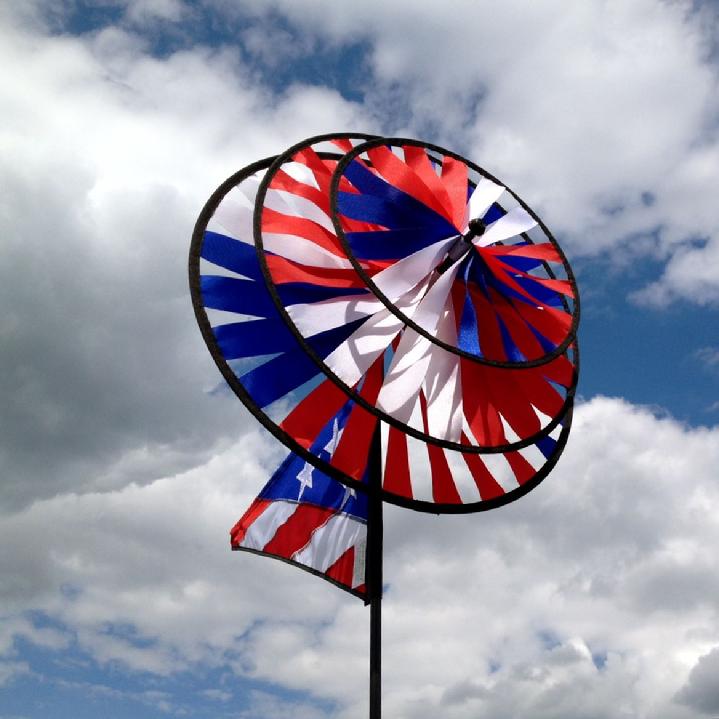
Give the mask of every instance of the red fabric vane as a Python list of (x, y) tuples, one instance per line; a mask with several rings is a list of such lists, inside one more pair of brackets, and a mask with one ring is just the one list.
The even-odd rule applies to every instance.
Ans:
[[(365, 282), (359, 277), (354, 269), (330, 268), (302, 265), (288, 259), (275, 255), (267, 254), (265, 258), (273, 280), (277, 284), (282, 284), (294, 282), (299, 282), (334, 287), (359, 288), (366, 288)], [(365, 271), (372, 276), (386, 267), (388, 263), (384, 261), (375, 261), (366, 263)]]
[(433, 166), (431, 161), (423, 148), (409, 145), (404, 147), (405, 158), (408, 165), (416, 172), (418, 176), (434, 195), (441, 206), (445, 209), (441, 214), (450, 219), (452, 216), (452, 211), (453, 205), (447, 188), (443, 183)]
[[(443, 449), (435, 444), (426, 444), (430, 464), (433, 501), (441, 503), (461, 503), (461, 498), (457, 491), (453, 477)], [(422, 391), (419, 395), (423, 422), (424, 432), (428, 434), (427, 406), (426, 399)]]
[[(495, 479), (486, 467), (480, 456), (476, 454), (463, 453), (462, 456), (474, 480), (482, 500), (492, 499), (500, 496), (504, 494), (504, 490)], [(462, 442), (469, 444), (469, 440), (463, 433)]]
[(511, 278), (514, 276), (519, 276), (527, 278), (549, 289), (572, 298), (574, 297), (574, 292), (571, 285), (568, 280), (551, 279), (538, 277), (510, 266), (488, 253), (484, 252), (485, 248), (479, 248), (480, 252), (490, 268), (503, 282), (514, 289), (521, 294), (536, 302), (537, 300)]
[(468, 184), (468, 169), (466, 164), (455, 159), (450, 156), (444, 156), (442, 166), (442, 181), (448, 189), (449, 196), (452, 204), (452, 215), (451, 220), (458, 232), (463, 231), (467, 208)]
[[(366, 469), (372, 437), (378, 420), (376, 416), (356, 403), (351, 411), (341, 438), (337, 447), (330, 460), (331, 464), (351, 477), (361, 481)], [(359, 395), (374, 407), (383, 379), (383, 365), (384, 359), (381, 355), (370, 368)]]
[(383, 486), (385, 490), (392, 492), (401, 496), (412, 496), (407, 440), (406, 435), (395, 427), (390, 425), (389, 429), (383, 480)]
[(352, 142), (346, 138), (337, 138), (332, 140), (332, 143), (345, 153), (350, 152), (353, 148)]
[(556, 345), (560, 344), (565, 340), (570, 329), (572, 319), (570, 315), (560, 310), (547, 306), (537, 307), (518, 300), (510, 299), (513, 307), (526, 323), (537, 330), (540, 334)]
[(450, 221), (452, 219), (446, 208), (415, 171), (412, 167), (402, 161), (392, 151), (385, 147), (377, 147), (368, 151), (368, 155), (380, 175), (402, 191), (418, 200)]
[(561, 262), (561, 259), (555, 247), (549, 243), (540, 243), (538, 244), (514, 245), (492, 245), (484, 248), (485, 251), (495, 255), (510, 256), (519, 256), (534, 259), (540, 259), (549, 262)]
[(344, 258), (346, 255), (337, 236), (312, 220), (296, 216), (287, 215), (265, 207), (262, 213), (262, 231), (268, 233), (289, 234), (309, 240), (336, 256)]
[(563, 407), (565, 399), (543, 375), (543, 368), (539, 367), (515, 372), (513, 377), (515, 384), (524, 394), (534, 407), (544, 414), (551, 417), (557, 416)]
[(461, 358), (461, 369), (464, 413), (468, 423), (477, 442), (483, 446), (496, 446), (507, 443), (506, 437), (499, 413), (491, 401), (487, 384), (487, 378), (482, 366), (476, 364), (464, 358)]
[(299, 181), (280, 168), (275, 174), (270, 184), (270, 189), (283, 190), (306, 199), (312, 202), (329, 215), (330, 210), (329, 203), (329, 197), (314, 186), (303, 183)]
[(515, 307), (493, 289), (489, 287), (490, 301), (510, 334), (513, 342), (524, 356), (528, 359), (544, 356), (545, 351), (534, 334), (514, 308)]
[(309, 448), (330, 419), (335, 416), (347, 401), (347, 395), (329, 379), (324, 381), (295, 407), (279, 426), (305, 448)]
[[(506, 370), (491, 368), (487, 368), (488, 379), (486, 385), (489, 392), (490, 400), (518, 436), (523, 439), (538, 433), (541, 429), (541, 422), (524, 394), (517, 390), (511, 375), (522, 370)], [(491, 375), (494, 374), (494, 382)], [(490, 371), (494, 369), (494, 373)]]
[(500, 328), (495, 307), (489, 303), (481, 290), (475, 288), (469, 285), (469, 293), (476, 313), (480, 347), (484, 355), (496, 360), (507, 360)]
[[(296, 153), (293, 157), (293, 161), (306, 165), (312, 172), (320, 190), (329, 197), (329, 192), (332, 174), (337, 164), (337, 160), (324, 159), (319, 156), (315, 151), (310, 148), (306, 148)], [(355, 188), (344, 178), (341, 178), (339, 188), (343, 191), (352, 192), (356, 192)], [(362, 162), (359, 158), (358, 161)]]
[(508, 452), (503, 456), (505, 456), (513, 472), (518, 483), (521, 485), (523, 484), (534, 476), (536, 472), (529, 462), (518, 452)]

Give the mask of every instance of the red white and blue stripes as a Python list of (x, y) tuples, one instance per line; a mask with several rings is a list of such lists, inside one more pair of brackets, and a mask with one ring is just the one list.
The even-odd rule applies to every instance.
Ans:
[[(363, 492), (370, 444), (375, 431), (380, 431), (384, 496), (388, 501), (436, 512), (477, 511), (510, 501), (536, 485), (556, 462), (566, 442), (577, 375), (576, 329), (579, 305), (571, 270), (552, 236), (532, 211), (496, 179), (459, 156), (421, 142), (338, 136), (312, 139), (232, 177), (212, 197), (195, 228), (190, 270), (196, 314), (214, 357), (230, 385), (263, 423), (305, 461), (331, 477)], [(341, 411), (345, 427), (331, 453), (316, 443)]]
[[(366, 600), (366, 580), (365, 576), (368, 510), (367, 495), (344, 485), (328, 476), (295, 454), (290, 454), (278, 469), (256, 499), (230, 532), (232, 549), (242, 549), (272, 556), (290, 562), (318, 575)], [(329, 459), (343, 432), (348, 411), (342, 410), (314, 441), (317, 454)]]

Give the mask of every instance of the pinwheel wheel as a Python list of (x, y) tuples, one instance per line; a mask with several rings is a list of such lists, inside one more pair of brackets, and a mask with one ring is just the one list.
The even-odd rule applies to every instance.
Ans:
[[(511, 190), (480, 167), (447, 150), (414, 140), (377, 138), (358, 134), (335, 134), (305, 140), (280, 155), (248, 166), (222, 184), (209, 200), (196, 225), (190, 256), (190, 283), (196, 316), (210, 351), (225, 379), (258, 420), (293, 452), (233, 530), (233, 547), (281, 557), (317, 572), (367, 600), (381, 596), (381, 530), (367, 532), (367, 521), (381, 527), (381, 500), (436, 514), (481, 511), (512, 501), (536, 486), (556, 463), (567, 441), (578, 374), (577, 325), (580, 310), (575, 280), (564, 254), (540, 218)], [(366, 583), (359, 562), (368, 543), (371, 547)]]

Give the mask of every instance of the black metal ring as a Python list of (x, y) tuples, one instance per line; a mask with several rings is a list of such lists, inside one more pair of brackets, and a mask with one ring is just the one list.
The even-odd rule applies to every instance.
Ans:
[[(334, 172), (330, 188), (330, 204), (332, 220), (338, 237), (342, 243), (346, 254), (356, 271), (384, 306), (409, 327), (433, 343), (452, 353), (481, 364), (508, 369), (517, 369), (541, 366), (564, 353), (574, 340), (579, 320), (580, 308), (578, 289), (571, 267), (558, 243), (539, 216), (512, 190), (491, 174), (471, 161), (453, 152), (432, 144), (405, 138), (378, 138), (357, 146), (343, 157)], [(376, 285), (355, 256), (342, 227), (337, 206), (338, 200), (339, 183), (348, 164), (365, 151), (381, 146), (390, 147), (394, 145), (406, 145), (424, 148), (445, 156), (451, 157), (463, 163), (482, 176), (503, 187), (535, 220), (558, 253), (565, 270), (574, 294), (574, 306), (570, 328), (565, 340), (551, 352), (537, 359), (514, 362), (487, 359), (466, 351), (442, 341), (403, 313)], [(532, 243), (527, 234), (521, 234), (523, 238)], [(549, 269), (545, 262), (545, 270)], [(550, 277), (554, 274), (550, 271)]]

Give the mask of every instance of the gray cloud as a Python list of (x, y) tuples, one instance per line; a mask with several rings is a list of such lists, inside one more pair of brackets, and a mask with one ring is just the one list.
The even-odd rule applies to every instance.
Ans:
[(719, 648), (715, 648), (700, 658), (692, 669), (686, 684), (677, 694), (677, 701), (688, 706), (705, 715), (719, 715), (719, 685), (716, 680), (719, 675)]
[(359, 110), (328, 90), (297, 87), (276, 102), (247, 78), (235, 54), (202, 50), (177, 54), (165, 62), (144, 55), (135, 37), (112, 27), (82, 40), (5, 31), (2, 54), (5, 65), (22, 67), (22, 76), (7, 75), (0, 88), (5, 113), (2, 214), (3, 262), (0, 268), (0, 362), (5, 369), (0, 379), (2, 403), (0, 462), (2, 504), (12, 507), (61, 492), (111, 488), (146, 481), (205, 462), (220, 444), (243, 433), (253, 424), (236, 399), (219, 400), (206, 392), (221, 380), (197, 332), (187, 290), (186, 261), (192, 227), (202, 204), (219, 182), (247, 162), (272, 153), (307, 134), (352, 123)]

